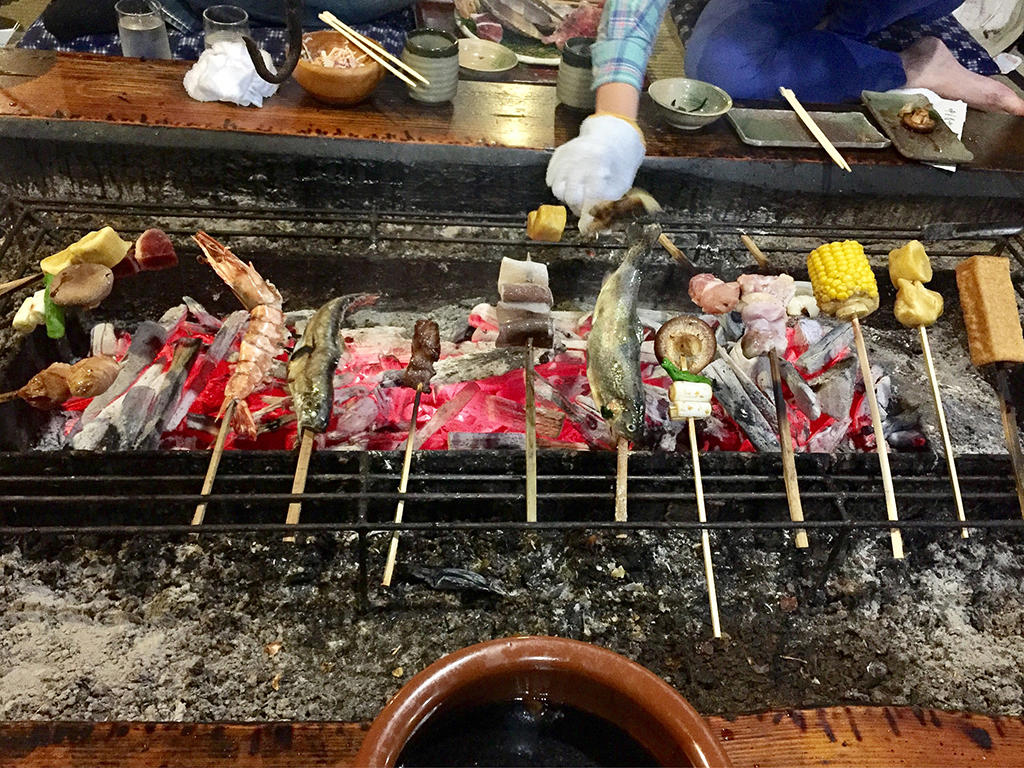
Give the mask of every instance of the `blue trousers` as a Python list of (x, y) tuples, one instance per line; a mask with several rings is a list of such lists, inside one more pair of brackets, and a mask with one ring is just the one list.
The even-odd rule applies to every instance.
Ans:
[(886, 90), (903, 86), (907, 79), (898, 53), (885, 51), (863, 42), (869, 36), (901, 20), (932, 21), (953, 11), (963, 0), (710, 0), (697, 22), (686, 50), (686, 75), (715, 84), (739, 99), (777, 99), (779, 86), (791, 87), (802, 101), (833, 103), (859, 99), (861, 90)]

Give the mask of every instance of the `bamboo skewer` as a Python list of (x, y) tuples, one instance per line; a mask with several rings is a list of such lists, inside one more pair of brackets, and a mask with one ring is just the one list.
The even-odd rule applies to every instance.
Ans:
[[(416, 390), (404, 456), (403, 465), (398, 492), (400, 497), (397, 503), (394, 521), (396, 525), (403, 521), (405, 500), (404, 496), (407, 490), (413, 452), (419, 410), (423, 388), (422, 384), (418, 384)], [(382, 586), (390, 586), (392, 579), (397, 557), (399, 538), (399, 532), (396, 528), (392, 534), (382, 582)]]
[[(966, 520), (953, 450), (950, 439), (943, 406), (930, 350), (926, 328), (923, 324), (919, 329), (923, 353), (931, 388), (945, 453), (959, 521), (965, 522)], [(961, 537), (965, 539), (969, 537), (968, 529), (964, 526), (961, 530)]]
[(1019, 432), (1017, 424), (1016, 409), (1010, 391), (1008, 369), (1000, 365), (996, 370), (997, 390), (1000, 403), (1002, 421), (1007, 450), (1010, 456), (1021, 513), (1024, 517), (1024, 457), (1021, 450)]
[[(858, 317), (854, 316), (851, 320), (860, 367), (871, 414), (877, 453), (880, 465), (888, 520), (898, 522), (898, 514), (882, 421), (873, 382), (865, 344)], [(904, 559), (903, 543), (900, 529), (891, 527), (890, 532), (893, 555), (896, 560)]]
[(31, 275), (2, 283), (0, 283), (0, 297), (12, 292), (22, 287), (26, 286), (43, 279), (44, 273), (40, 272)]
[[(232, 399), (225, 410), (211, 456), (201, 493), (205, 497), (211, 493), (223, 453), (226, 440), (231, 428), (230, 424), (238, 400)], [(192, 525), (201, 525), (204, 521), (207, 505), (207, 501), (202, 501), (197, 506), (191, 522)]]
[(340, 33), (361, 50), (394, 75), (414, 88), (419, 86), (391, 64), (393, 63), (413, 76), (425, 85), (431, 84), (424, 76), (401, 60), (388, 52), (374, 41), (362, 35), (343, 22), (330, 12), (323, 12), (319, 14), (319, 19), (336, 31)]
[(740, 238), (744, 245), (753, 257), (761, 270), (768, 267), (768, 258), (752, 239), (745, 233), (741, 233)]
[[(315, 433), (308, 429), (302, 429), (300, 447), (291, 493), (295, 495), (304, 493), (307, 477), (309, 464), (314, 445)], [(300, 518), (302, 503), (298, 501), (290, 503), (287, 511), (286, 524), (291, 525), (298, 524)], [(290, 543), (295, 541), (295, 535), (286, 535), (283, 540)]]
[[(795, 522), (803, 522), (804, 518), (795, 463), (795, 458), (787, 407), (783, 394), (780, 368), (777, 351), (773, 348), (769, 354), (775, 404), (778, 420), (779, 438), (783, 468), (783, 476), (787, 497), (790, 519)], [(799, 548), (807, 548), (809, 544), (808, 537), (805, 529), (797, 529), (794, 536), (795, 546)]]
[[(721, 638), (721, 630), (716, 591), (709, 532), (706, 528), (701, 528), (701, 535), (702, 550), (713, 634), (715, 638)], [(702, 477), (697, 439), (695, 422), (694, 418), (687, 418), (692, 461), (696, 502), (699, 521), (703, 523), (707, 522)], [(684, 371), (688, 369), (688, 361), (684, 358), (681, 366)]]
[(791, 89), (780, 86), (779, 91), (793, 109), (799, 118), (836, 164), (845, 171), (851, 172), (851, 168), (847, 162), (800, 103)]
[(682, 264), (692, 267), (692, 263), (685, 254), (666, 234), (662, 233), (658, 238), (658, 242), (671, 257)]
[(526, 516), (527, 522), (537, 522), (537, 446), (536, 423), (536, 408), (534, 382), (534, 355), (533, 340), (531, 336), (525, 351), (524, 381), (525, 385), (525, 428), (526, 494)]
[(617, 461), (615, 503), (615, 522), (625, 522), (628, 518), (627, 504), (629, 443), (627, 438), (620, 436), (617, 442)]

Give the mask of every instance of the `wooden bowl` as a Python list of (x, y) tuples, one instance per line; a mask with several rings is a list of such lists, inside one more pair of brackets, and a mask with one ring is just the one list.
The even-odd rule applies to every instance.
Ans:
[(705, 768), (729, 768), (732, 764), (707, 724), (677, 692), (655, 674), (620, 655), (598, 646), (562, 638), (526, 636), (498, 639), (465, 648), (439, 660), (412, 678), (391, 700), (371, 725), (353, 765), (383, 768), (398, 765), (404, 746), (430, 722), (453, 712), (498, 702), (528, 699), (566, 705), (616, 725), (654, 758), (657, 765)]
[(373, 91), (387, 72), (382, 66), (353, 45), (340, 33), (330, 30), (325, 30), (303, 34), (304, 47), (314, 57), (335, 47), (347, 48), (356, 54), (364, 57), (365, 61), (356, 67), (324, 67), (301, 57), (294, 71), (294, 77), (304, 89), (320, 102), (336, 105), (352, 105), (364, 101)]

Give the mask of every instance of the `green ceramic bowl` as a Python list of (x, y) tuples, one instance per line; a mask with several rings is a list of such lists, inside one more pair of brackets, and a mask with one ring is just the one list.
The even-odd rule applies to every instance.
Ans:
[(658, 80), (650, 85), (648, 92), (663, 118), (672, 126), (684, 130), (695, 130), (713, 122), (727, 113), (732, 108), (732, 99), (725, 91), (709, 83), (692, 79), (679, 77)]

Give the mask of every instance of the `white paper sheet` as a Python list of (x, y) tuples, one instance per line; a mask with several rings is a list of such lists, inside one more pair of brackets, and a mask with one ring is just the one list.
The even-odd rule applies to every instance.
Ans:
[(6, 46), (15, 32), (19, 29), (19, 25), (16, 23), (14, 27), (7, 29), (0, 29), (0, 47)]

